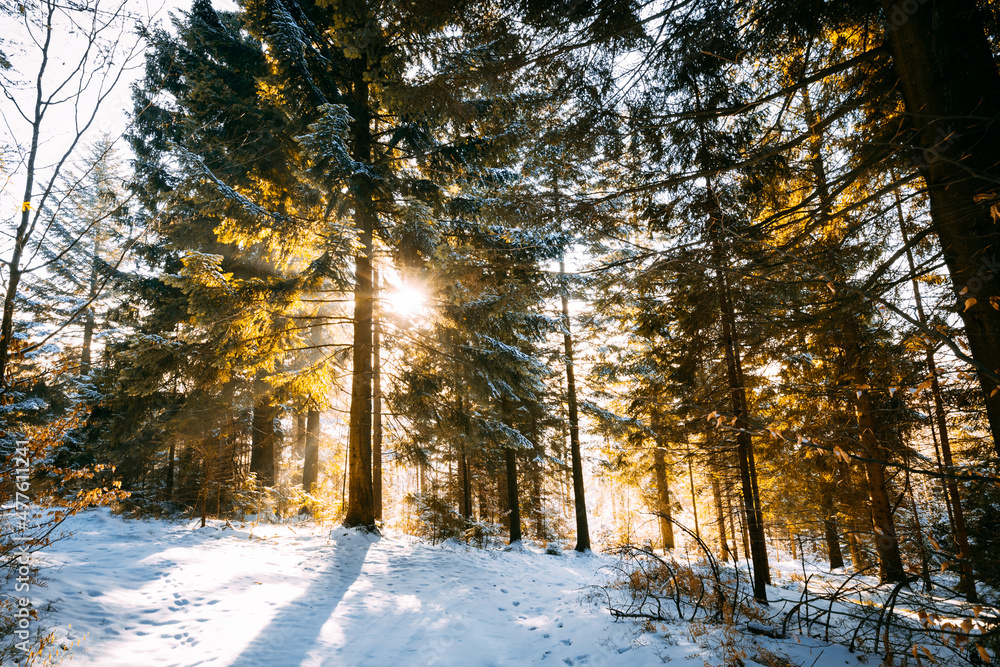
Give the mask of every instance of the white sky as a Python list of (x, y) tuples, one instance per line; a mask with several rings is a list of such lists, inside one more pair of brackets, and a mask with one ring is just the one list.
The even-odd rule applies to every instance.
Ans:
[[(98, 12), (60, 11), (56, 13), (49, 65), (42, 79), (44, 97), (58, 91), (41, 124), (39, 158), (36, 171), (35, 197), (46, 186), (52, 168), (65, 154), (93, 111), (99, 95), (106, 94), (93, 121), (66, 164), (73, 166), (74, 157), (86, 155), (86, 146), (105, 133), (119, 139), (126, 130), (131, 103), (131, 84), (143, 75), (143, 46), (131, 27), (137, 22), (169, 24), (169, 13), (190, 8), (190, 0), (125, 0), (124, 10), (129, 18), (118, 25), (126, 29), (114, 51), (90, 52), (85, 70), (75, 70), (87, 48), (86, 29), (95, 17), (106, 17), (120, 5), (121, 0), (87, 0), (85, 4)], [(26, 176), (26, 164), (31, 135), (31, 120), (35, 98), (35, 84), (41, 60), (40, 39), (45, 38), (42, 30), (28, 24), (33, 17), (37, 25), (43, 14), (41, 8), (29, 6), (26, 17), (0, 15), (0, 47), (12, 61), (14, 70), (2, 73), (4, 94), (0, 99), (0, 250), (5, 259), (9, 254), (12, 235), (19, 221)], [(236, 5), (229, 1), (215, 2), (216, 6), (231, 9)], [(106, 33), (109, 38), (119, 38), (120, 29)], [(121, 145), (121, 151), (127, 154), (127, 146)]]

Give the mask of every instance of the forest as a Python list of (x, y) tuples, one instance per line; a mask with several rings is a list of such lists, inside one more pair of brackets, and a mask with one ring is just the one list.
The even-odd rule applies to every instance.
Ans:
[[(705, 664), (786, 666), (855, 663), (984, 665), (1000, 657), (1000, 5), (993, 0), (826, 0), (764, 3), (747, 0), (197, 0), (152, 8), (133, 0), (0, 0), (0, 170), (2, 318), (0, 322), (0, 637), (0, 664), (58, 664), (75, 636), (59, 629), (70, 601), (43, 603), (59, 557), (92, 530), (124, 545), (140, 524), (165, 546), (209, 530), (266, 542), (304, 530), (371, 584), (367, 563), (417, 559), (510, 589), (532, 568), (562, 586), (537, 558), (564, 556), (591, 591), (588, 612), (639, 635), (615, 657), (551, 654), (569, 664), (659, 664), (677, 645), (678, 623)], [(327, 626), (302, 641), (335, 652), (260, 658), (269, 626), (242, 653), (218, 655), (219, 664), (389, 664), (389, 659), (323, 643)], [(530, 664), (539, 657), (494, 662), (439, 641), (434, 656), (393, 658), (400, 664)], [(807, 659), (794, 653), (806, 638), (849, 651)], [(88, 665), (162, 664), (97, 654)], [(346, 579), (331, 620), (360, 594)], [(490, 555), (513, 560), (490, 576)], [(125, 545), (113, 566), (134, 566)]]

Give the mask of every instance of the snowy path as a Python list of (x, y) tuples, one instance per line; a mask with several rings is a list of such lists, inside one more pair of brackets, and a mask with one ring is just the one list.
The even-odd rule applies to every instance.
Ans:
[[(337, 529), (330, 535), (271, 525), (235, 530), (148, 521), (123, 521), (101, 510), (71, 518), (67, 525), (76, 535), (46, 549), (41, 565), (50, 587), (36, 590), (35, 605), (51, 601), (55, 612), (45, 618), (71, 639), (85, 638), (70, 664), (106, 667), (152, 667), (210, 665), (258, 666), (451, 665), (661, 665), (658, 648), (637, 637), (632, 626), (613, 623), (606, 611), (587, 597), (588, 586), (603, 581), (601, 557), (469, 550), (459, 546), (433, 546), (390, 537), (374, 538)], [(689, 657), (702, 664), (695, 647), (672, 647), (671, 658)]]

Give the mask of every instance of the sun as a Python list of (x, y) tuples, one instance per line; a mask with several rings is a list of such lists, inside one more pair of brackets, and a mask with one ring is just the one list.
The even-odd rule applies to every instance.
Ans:
[(408, 319), (426, 315), (426, 294), (416, 286), (403, 284), (389, 288), (386, 292), (385, 297), (388, 310), (401, 317)]

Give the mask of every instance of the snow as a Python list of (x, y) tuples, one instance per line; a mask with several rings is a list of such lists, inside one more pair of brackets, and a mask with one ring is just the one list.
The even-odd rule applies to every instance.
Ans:
[[(479, 550), (453, 540), (435, 546), (398, 533), (381, 536), (305, 523), (290, 525), (212, 521), (203, 529), (197, 521), (126, 520), (100, 508), (68, 518), (63, 527), (73, 535), (44, 548), (35, 561), (46, 587), (33, 586), (31, 603), (42, 612), (42, 625), (72, 649), (68, 664), (93, 667), (296, 666), (459, 666), (570, 665), (643, 667), (664, 664), (715, 667), (739, 657), (749, 667), (766, 663), (821, 667), (857, 667), (870, 657), (803, 633), (794, 621), (783, 639), (750, 633), (747, 617), (730, 627), (675, 621), (614, 620), (608, 610), (609, 603), (620, 609), (624, 587), (606, 587), (620, 562), (606, 554), (546, 554), (531, 544), (508, 550)], [(767, 626), (773, 628), (787, 606), (800, 599), (799, 575), (822, 575), (821, 569), (775, 558)], [(778, 663), (766, 659), (768, 652), (781, 656)]]
[(591, 587), (606, 582), (609, 557), (569, 552), (554, 557), (530, 548), (509, 551), (477, 550), (455, 542), (434, 546), (401, 535), (374, 536), (342, 529), (325, 530), (313, 525), (227, 524), (124, 520), (104, 510), (92, 510), (70, 518), (64, 525), (73, 535), (46, 548), (38, 557), (40, 573), (49, 586), (32, 590), (34, 606), (53, 610), (42, 618), (68, 644), (82, 640), (72, 652), (72, 665), (110, 667), (338, 665), (660, 665), (667, 651), (675, 663), (702, 666), (701, 649), (691, 640), (668, 646), (653, 635), (644, 634), (632, 623), (615, 623)]

